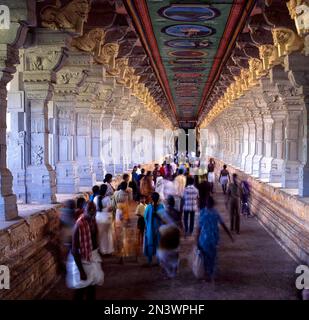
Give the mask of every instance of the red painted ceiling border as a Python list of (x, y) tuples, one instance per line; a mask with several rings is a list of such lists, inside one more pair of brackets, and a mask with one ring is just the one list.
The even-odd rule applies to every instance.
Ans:
[(141, 27), (140, 32), (143, 32), (143, 37), (145, 37), (148, 42), (144, 44), (149, 56), (152, 61), (152, 66), (158, 71), (157, 74), (161, 81), (160, 81), (163, 86), (165, 90), (166, 95), (177, 122), (179, 122), (177, 115), (175, 104), (172, 96), (171, 91), (166, 73), (161, 57), (153, 29), (150, 16), (149, 15), (148, 7), (145, 0), (127, 0), (126, 3), (131, 10), (133, 8), (129, 5), (133, 3), (138, 14), (137, 18), (130, 9), (131, 17), (134, 21), (136, 25)]
[[(198, 113), (198, 117), (197, 122), (199, 123), (201, 119), (199, 119), (201, 111), (202, 111), (206, 100), (208, 96), (211, 92), (211, 88), (213, 87), (214, 83), (218, 77), (223, 66), (224, 61), (229, 55), (231, 49), (232, 49), (238, 35), (241, 31), (240, 26), (241, 27), (248, 14), (251, 10), (255, 4), (255, 0), (246, 0), (238, 1), (236, 0), (232, 6), (230, 14), (225, 29), (225, 31), (220, 42), (220, 46), (214, 59), (215, 61), (212, 67), (211, 72), (207, 80), (207, 83), (204, 89), (201, 102), (199, 108)], [(231, 38), (234, 38), (234, 41), (230, 42)]]

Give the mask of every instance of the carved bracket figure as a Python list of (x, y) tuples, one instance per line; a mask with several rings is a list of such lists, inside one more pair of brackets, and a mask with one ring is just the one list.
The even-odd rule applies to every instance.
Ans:
[(71, 0), (67, 5), (62, 5), (60, 0), (56, 0), (56, 5), (49, 5), (43, 8), (40, 13), (42, 21), (42, 26), (54, 30), (63, 30), (73, 32), (82, 35), (83, 31), (84, 23), (87, 22), (88, 17), (90, 10), (90, 0)]

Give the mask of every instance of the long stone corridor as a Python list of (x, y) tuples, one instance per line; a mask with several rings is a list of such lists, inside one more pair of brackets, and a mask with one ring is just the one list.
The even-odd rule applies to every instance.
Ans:
[[(218, 277), (215, 289), (195, 279), (188, 262), (194, 239), (181, 239), (181, 264), (178, 277), (172, 281), (165, 281), (159, 267), (143, 268), (144, 258), (134, 261), (135, 216), (132, 221), (128, 242), (129, 255), (124, 265), (119, 265), (115, 257), (104, 258), (105, 284), (98, 292), (98, 299), (295, 299), (309, 289), (303, 284), (295, 288), (296, 266), (302, 266), (309, 271), (309, 0), (232, 0), (228, 1), (194, 0), (2, 0), (0, 4), (0, 300), (39, 299), (71, 299), (72, 292), (66, 288), (59, 272), (61, 244), (61, 210), (66, 199), (76, 199), (97, 184), (113, 182), (117, 187), (124, 173), (134, 174), (138, 186), (142, 176), (142, 168), (168, 178), (182, 165), (204, 174), (214, 173), (218, 181), (223, 166), (227, 164), (230, 175), (235, 173), (249, 184), (251, 193), (249, 203), (256, 218), (242, 221), (241, 235), (232, 244), (223, 233), (220, 248)], [(220, 188), (216, 185), (218, 208), (228, 224), (229, 220)]]
[[(297, 291), (295, 287), (295, 269), (297, 264), (276, 242), (265, 230), (255, 218), (241, 218), (241, 235), (233, 234), (235, 242), (231, 242), (227, 235), (221, 229), (219, 250), (218, 271), (215, 288), (208, 283), (196, 279), (192, 273), (189, 262), (194, 242), (193, 238), (181, 238), (180, 261), (180, 269), (177, 278), (173, 280), (165, 280), (159, 267), (145, 268), (141, 266), (147, 261), (142, 256), (137, 263), (134, 257), (134, 248), (135, 220), (133, 213), (132, 218), (129, 243), (131, 257), (127, 257), (124, 265), (120, 265), (118, 257), (108, 257), (104, 259), (103, 268), (105, 275), (105, 284), (97, 289), (97, 299), (109, 300), (154, 299), (175, 299), (186, 300), (190, 299), (211, 300), (242, 300), (251, 299), (292, 300), (297, 299)], [(50, 300), (63, 300), (72, 299), (73, 291), (66, 288), (63, 277), (44, 298)], [(229, 218), (225, 206), (225, 197), (221, 191), (220, 186), (216, 186), (215, 199), (217, 203), (217, 207), (223, 216), (225, 222), (229, 227)]]

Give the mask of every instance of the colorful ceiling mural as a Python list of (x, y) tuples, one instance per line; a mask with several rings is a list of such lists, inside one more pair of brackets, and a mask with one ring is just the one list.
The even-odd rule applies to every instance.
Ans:
[[(175, 104), (179, 120), (193, 120), (197, 118), (199, 107), (201, 100), (204, 87), (212, 67), (230, 12), (232, 4), (225, 1), (221, 5), (219, 1), (200, 1), (190, 4), (186, 1), (178, 1), (174, 4), (170, 1), (163, 1), (147, 0), (148, 7), (154, 32), (158, 45), (163, 64), (164, 64)], [(205, 4), (211, 2), (215, 2), (214, 5)], [(176, 57), (171, 60), (171, 56)], [(185, 48), (191, 50), (182, 50)]]
[(182, 123), (196, 123), (202, 111), (211, 88), (219, 73), (222, 63), (235, 40), (239, 31), (238, 27), (247, 13), (248, 3), (253, 3), (254, 0), (245, 1), (241, 0), (218, 0), (214, 1), (202, 0), (128, 0), (127, 2), (133, 14), (136, 23), (140, 24), (140, 29), (147, 40), (145, 44), (149, 47), (148, 52), (157, 70), (172, 109), (179, 124), (182, 128)]

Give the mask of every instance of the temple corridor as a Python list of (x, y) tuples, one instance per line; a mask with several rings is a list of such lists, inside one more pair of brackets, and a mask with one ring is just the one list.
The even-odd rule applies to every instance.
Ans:
[[(147, 261), (142, 255), (137, 263), (135, 259), (135, 245), (136, 217), (132, 214), (130, 236), (128, 240), (129, 254), (124, 265), (120, 265), (118, 257), (107, 257), (103, 259), (103, 269), (106, 277), (103, 287), (97, 289), (97, 299), (112, 300), (155, 300), (186, 300), (190, 299), (197, 300), (283, 300), (291, 300), (298, 299), (294, 284), (295, 280), (294, 273), (297, 264), (276, 242), (264, 229), (255, 218), (241, 218), (241, 234), (234, 236), (236, 242), (232, 243), (225, 233), (221, 231), (221, 242), (219, 248), (218, 264), (219, 268), (215, 288), (208, 282), (197, 280), (192, 273), (189, 261), (194, 243), (194, 237), (181, 238), (180, 255), (180, 266), (178, 276), (174, 279), (166, 280), (159, 266), (148, 268), (142, 267)], [(63, 277), (44, 298), (55, 300), (71, 300), (73, 291), (66, 288)], [(217, 185), (214, 197), (218, 204), (217, 208), (223, 215), (225, 221), (229, 226), (229, 218), (224, 204), (226, 200), (219, 185)]]
[[(247, 183), (250, 195), (246, 201), (255, 217), (251, 219), (242, 219), (241, 233), (232, 244), (223, 233), (219, 250), (219, 273), (215, 289), (195, 279), (191, 271), (188, 257), (193, 245), (193, 238), (181, 238), (181, 262), (179, 275), (173, 280), (164, 280), (158, 267), (142, 268), (144, 256), (136, 263), (132, 257), (135, 217), (131, 221), (127, 243), (130, 254), (123, 265), (118, 265), (115, 256), (104, 258), (105, 284), (98, 292), (98, 299), (296, 299), (302, 290), (308, 293), (309, 288), (296, 288), (296, 266), (309, 267), (309, 0), (42, 0), (0, 0), (0, 299), (71, 299), (71, 291), (65, 287), (59, 254), (63, 248), (61, 215), (69, 199), (77, 206), (77, 199), (84, 194), (88, 201), (80, 207), (81, 218), (87, 215), (87, 206), (100, 207), (95, 203), (96, 191), (89, 200), (88, 195), (95, 185), (106, 184), (108, 201), (115, 201), (114, 194), (121, 182), (130, 183), (138, 190), (143, 176), (160, 175), (167, 185), (174, 183), (180, 166), (184, 166), (187, 177), (205, 176), (210, 184), (215, 180), (217, 207), (229, 225), (229, 218), (219, 184), (233, 186), (233, 173), (238, 177), (234, 198), (240, 201), (242, 183)], [(157, 186), (154, 177), (147, 189), (147, 204), (151, 205)], [(113, 217), (116, 221), (116, 211), (127, 212), (113, 202)], [(184, 201), (183, 190), (172, 194)], [(200, 212), (199, 203), (188, 211)], [(227, 181), (225, 165), (231, 177)], [(122, 181), (122, 174), (127, 174), (127, 181)], [(166, 198), (162, 197), (162, 205), (166, 206)], [(76, 248), (76, 256), (84, 249)], [(221, 181), (222, 169), (226, 179)]]

